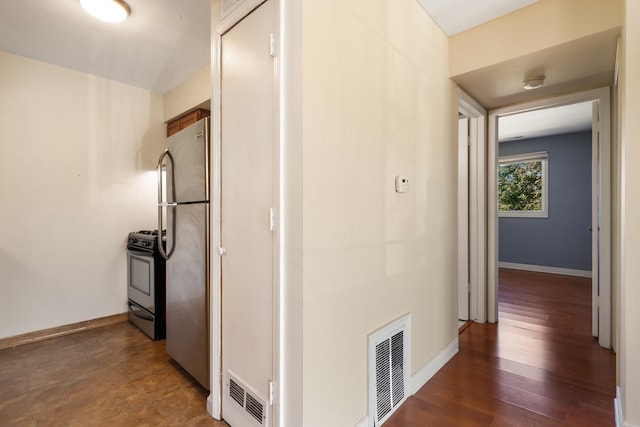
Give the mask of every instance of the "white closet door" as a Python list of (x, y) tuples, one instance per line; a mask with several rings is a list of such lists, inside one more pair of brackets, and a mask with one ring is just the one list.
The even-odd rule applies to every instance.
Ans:
[(221, 61), (221, 227), (221, 250), (222, 300), (222, 370), (223, 380), (222, 417), (232, 426), (264, 426), (269, 424), (270, 415), (269, 395), (273, 372), (274, 314), (274, 234), (272, 220), (275, 196), (275, 152), (274, 137), (275, 129), (274, 90), (275, 64), (270, 50), (272, 34), (274, 30), (274, 6), (271, 0), (260, 6), (222, 36)]

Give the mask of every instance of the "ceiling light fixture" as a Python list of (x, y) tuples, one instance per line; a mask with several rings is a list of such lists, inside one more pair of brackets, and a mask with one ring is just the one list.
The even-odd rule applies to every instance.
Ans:
[(542, 76), (538, 76), (526, 78), (522, 83), (523, 84), (523, 88), (528, 90), (535, 89), (542, 87), (544, 84), (545, 77), (543, 74)]
[(128, 4), (122, 0), (79, 0), (82, 7), (90, 14), (96, 18), (109, 23), (116, 23), (124, 21), (130, 14), (131, 10)]

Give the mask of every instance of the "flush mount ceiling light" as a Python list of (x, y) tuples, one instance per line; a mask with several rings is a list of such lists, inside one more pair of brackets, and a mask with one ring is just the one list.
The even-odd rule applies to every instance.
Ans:
[(124, 21), (130, 14), (131, 10), (128, 4), (122, 0), (79, 0), (82, 7), (90, 14), (96, 18), (109, 23), (115, 23)]
[(545, 76), (536, 76), (534, 77), (530, 77), (525, 79), (522, 84), (523, 84), (523, 88), (528, 90), (535, 89), (542, 87), (544, 84)]

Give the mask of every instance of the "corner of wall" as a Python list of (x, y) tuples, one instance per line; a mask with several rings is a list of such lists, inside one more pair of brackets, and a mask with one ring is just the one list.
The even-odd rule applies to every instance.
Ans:
[(210, 109), (211, 89), (211, 68), (209, 64), (200, 69), (190, 77), (163, 95), (163, 121), (167, 121), (187, 111), (197, 108), (201, 108)]
[[(415, 395), (420, 389), (458, 353), (459, 349), (459, 340), (457, 335), (455, 339), (454, 339), (414, 374), (411, 377), (409, 387), (411, 395)], [(371, 420), (369, 414), (367, 414), (359, 421), (353, 427), (367, 427), (371, 425)]]
[(411, 391), (412, 395), (416, 394), (424, 385), (458, 353), (459, 349), (459, 340), (457, 334), (456, 337), (445, 347), (439, 352), (412, 376), (411, 381)]
[[(548, 0), (537, 2), (508, 14), (452, 36), (449, 39), (451, 76), (458, 76), (468, 72), (500, 63), (518, 57), (605, 31), (620, 27), (623, 23), (621, 1), (604, 2), (596, 0), (568, 0), (560, 2)], [(485, 49), (486, 46), (495, 46), (495, 49)], [(539, 30), (542, 26), (546, 29), (543, 33)]]

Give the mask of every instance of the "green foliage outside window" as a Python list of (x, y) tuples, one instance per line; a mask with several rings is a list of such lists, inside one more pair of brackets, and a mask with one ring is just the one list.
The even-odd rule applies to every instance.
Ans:
[(498, 176), (499, 211), (543, 211), (543, 206), (542, 202), (543, 198), (543, 165), (541, 160), (535, 160), (512, 163), (500, 164)]

